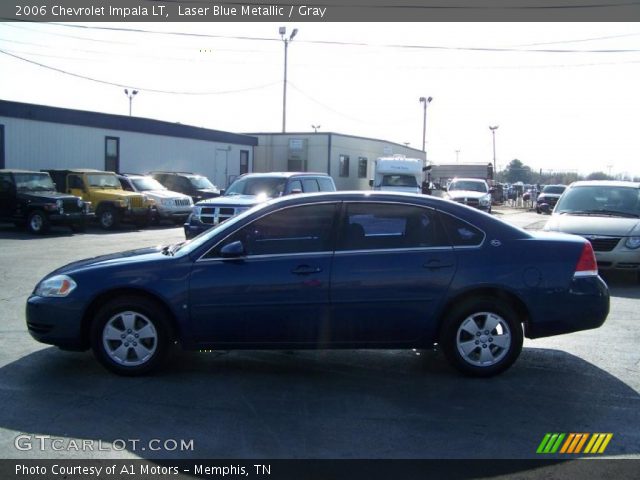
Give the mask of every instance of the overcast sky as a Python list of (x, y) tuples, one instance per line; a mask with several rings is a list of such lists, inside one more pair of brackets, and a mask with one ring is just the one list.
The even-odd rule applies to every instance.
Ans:
[[(460, 161), (489, 162), (493, 158), (490, 126), (499, 125), (496, 135), (497, 162), (499, 170), (515, 157), (536, 170), (625, 173), (640, 176), (640, 25), (632, 23), (307, 23), (286, 25), (288, 33), (300, 29), (289, 47), (289, 84), (287, 100), (287, 131), (311, 132), (311, 125), (321, 125), (320, 130), (382, 139), (421, 148), (423, 112), (419, 97), (434, 97), (427, 114), (427, 147), (429, 160), (442, 163)], [(282, 123), (282, 92), (284, 47), (277, 30), (280, 24), (264, 23), (25, 24), (0, 23), (0, 50), (23, 59), (0, 53), (0, 99), (126, 115), (130, 106), (123, 87), (140, 89), (133, 101), (133, 115), (234, 132), (281, 132)], [(188, 33), (170, 35), (155, 32)]]

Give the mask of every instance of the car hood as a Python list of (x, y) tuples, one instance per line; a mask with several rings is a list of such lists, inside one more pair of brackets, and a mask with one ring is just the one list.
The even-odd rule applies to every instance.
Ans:
[(185, 199), (190, 197), (181, 193), (168, 190), (147, 190), (140, 193), (154, 199)]
[(544, 227), (544, 230), (551, 231), (556, 231), (581, 235), (625, 236), (631, 235), (632, 230), (638, 226), (640, 220), (636, 218), (629, 218), (589, 215), (553, 214)]
[(488, 195), (488, 192), (467, 191), (465, 190), (455, 190), (453, 191), (449, 191), (448, 194), (450, 198), (480, 198)]
[(102, 267), (121, 264), (125, 263), (153, 261), (163, 259), (172, 258), (165, 255), (161, 252), (162, 246), (156, 246), (104, 255), (85, 259), (68, 264), (50, 273), (48, 276), (59, 274), (72, 274), (79, 271), (89, 269), (96, 267)]
[(268, 200), (268, 197), (260, 197), (252, 195), (234, 195), (226, 196), (227, 195), (209, 199), (203, 200), (197, 203), (197, 206), (213, 206), (222, 205), (245, 206), (253, 206)]
[(34, 200), (47, 200), (51, 199), (55, 200), (60, 199), (78, 199), (75, 196), (55, 191), (25, 191), (23, 190), (19, 192), (20, 197), (27, 199)]
[(200, 194), (212, 196), (210, 195), (219, 195), (220, 193), (220, 191), (219, 190), (211, 189), (197, 189), (196, 192)]

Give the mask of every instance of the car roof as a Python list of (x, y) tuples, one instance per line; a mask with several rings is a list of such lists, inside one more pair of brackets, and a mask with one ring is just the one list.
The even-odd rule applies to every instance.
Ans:
[(47, 172), (19, 169), (0, 169), (0, 173), (31, 173), (46, 174)]
[(79, 168), (77, 169), (46, 169), (43, 171), (52, 172), (59, 172), (80, 173), (104, 173), (115, 174), (115, 172), (95, 169), (85, 169)]
[(638, 182), (625, 181), (611, 180), (588, 180), (586, 181), (579, 181), (573, 182), (570, 186), (571, 188), (578, 187), (588, 186), (611, 187), (621, 187), (636, 188), (640, 188), (640, 183)]
[(255, 172), (253, 173), (248, 173), (243, 175), (237, 178), (288, 178), (296, 176), (318, 176), (329, 177), (329, 175), (325, 173), (317, 172)]
[(458, 181), (471, 181), (482, 182), (486, 183), (486, 180), (480, 178), (460, 177), (454, 177), (451, 182)]

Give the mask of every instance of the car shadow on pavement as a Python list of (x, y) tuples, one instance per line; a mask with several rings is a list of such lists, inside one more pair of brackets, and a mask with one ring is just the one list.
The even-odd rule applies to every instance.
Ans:
[[(603, 456), (640, 454), (640, 395), (632, 388), (601, 369), (577, 357), (558, 350), (526, 348), (514, 367), (500, 376), (487, 379), (468, 379), (451, 370), (438, 352), (395, 351), (293, 351), (175, 352), (166, 368), (154, 376), (135, 378), (118, 377), (102, 369), (89, 353), (64, 352), (47, 347), (0, 368), (0, 429), (5, 458), (116, 458), (135, 456), (148, 459), (210, 458), (423, 459), (540, 459), (535, 451), (547, 432), (610, 432), (614, 435)], [(15, 439), (20, 434), (52, 436), (66, 446), (70, 438), (100, 441), (108, 451), (57, 452), (34, 443), (32, 450), (18, 450)], [(193, 449), (172, 448), (182, 443), (192, 442)], [(150, 441), (156, 439), (159, 450), (152, 450)]]

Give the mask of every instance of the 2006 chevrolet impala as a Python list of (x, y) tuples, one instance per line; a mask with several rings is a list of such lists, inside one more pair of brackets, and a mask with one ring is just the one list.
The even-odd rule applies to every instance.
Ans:
[(428, 196), (379, 192), (337, 192), (283, 197), (264, 203), (207, 231), (188, 242), (97, 257), (69, 264), (49, 274), (37, 285), (27, 304), (27, 326), (34, 339), (66, 349), (84, 350), (92, 348), (99, 361), (110, 370), (123, 375), (144, 374), (159, 366), (174, 342), (191, 349), (423, 348), (438, 343), (451, 363), (467, 375), (490, 376), (508, 369), (520, 354), (524, 336), (535, 338), (600, 327), (609, 311), (609, 290), (598, 274), (592, 246), (583, 238), (562, 234), (526, 232), (470, 207)]

